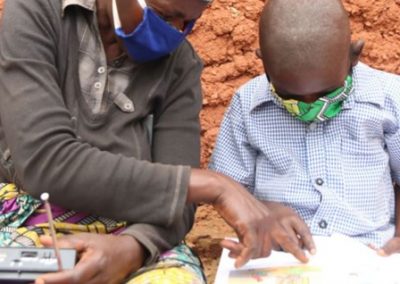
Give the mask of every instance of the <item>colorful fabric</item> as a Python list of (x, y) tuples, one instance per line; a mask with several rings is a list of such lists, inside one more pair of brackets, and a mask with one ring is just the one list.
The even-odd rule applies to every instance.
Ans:
[(307, 224), (313, 234), (327, 236), (336, 232), (353, 237), (367, 244), (372, 243), (379, 248), (394, 235), (394, 195), (393, 182), (400, 183), (400, 76), (383, 72), (359, 63), (353, 69), (353, 91), (344, 103), (342, 113), (334, 119), (319, 123), (306, 124), (290, 116), (287, 111), (278, 106), (268, 87), (268, 81), (265, 75), (259, 76), (241, 87), (234, 97), (222, 123), (210, 166), (212, 169), (230, 176), (248, 188), (251, 193), (259, 199), (279, 202), (292, 207)]
[(141, 269), (133, 275), (133, 279), (126, 284), (204, 284), (206, 281), (200, 261), (186, 244), (181, 244), (173, 249), (162, 254), (159, 260), (156, 264)]
[(271, 83), (270, 84), (271, 91), (279, 103), (290, 113), (295, 117), (300, 120), (304, 122), (322, 122), (335, 117), (341, 112), (342, 108), (343, 101), (347, 99), (352, 89), (352, 77), (348, 75), (343, 86), (322, 97), (312, 103), (307, 103), (293, 99), (284, 100), (276, 93), (275, 89)]
[[(14, 247), (25, 246), (41, 246), (39, 239), (40, 235), (49, 235), (47, 217), (42, 202), (32, 197), (26, 193), (20, 190), (13, 184), (0, 184), (0, 246), (10, 246)], [(156, 264), (143, 268), (134, 275), (129, 284), (201, 284), (206, 283), (200, 260), (196, 257), (188, 246), (181, 244), (173, 249), (162, 254)], [(91, 215), (83, 213), (79, 213), (52, 205), (51, 207), (54, 220), (54, 225), (58, 236), (65, 234), (72, 234), (85, 232), (105, 234), (111, 233), (117, 234), (126, 227), (126, 223), (115, 221), (111, 219)]]
[[(39, 239), (40, 235), (49, 234), (48, 229), (47, 216), (44, 210), (44, 207), (41, 201), (34, 198), (20, 190), (13, 184), (0, 184), (0, 246), (41, 246)], [(104, 234), (108, 233), (112, 233), (116, 234), (126, 227), (126, 222), (115, 221), (111, 219), (68, 210), (53, 205), (51, 206), (54, 219), (54, 225), (58, 235), (80, 233), (85, 232), (100, 233)]]

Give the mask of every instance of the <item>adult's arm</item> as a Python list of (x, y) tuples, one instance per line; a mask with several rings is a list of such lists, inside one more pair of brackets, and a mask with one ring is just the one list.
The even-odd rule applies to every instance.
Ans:
[(190, 168), (186, 167), (157, 164), (126, 157), (103, 151), (77, 138), (71, 122), (71, 116), (64, 103), (59, 83), (59, 74), (57, 68), (57, 45), (61, 37), (61, 1), (40, 0), (34, 1), (14, 0), (5, 2), (0, 35), (0, 116), (7, 143), (10, 149), (18, 179), (18, 185), (34, 197), (39, 197), (42, 192), (49, 191), (53, 203), (68, 208), (132, 222), (142, 222), (168, 226), (182, 217), (186, 198)]
[[(202, 104), (200, 77), (202, 69), (202, 65), (200, 60), (192, 48), (189, 43), (185, 42), (173, 56), (180, 58), (175, 61), (181, 62), (174, 68), (173, 81), (166, 97), (162, 102), (157, 104), (154, 114), (152, 153), (153, 161), (160, 163), (176, 165), (187, 165), (196, 168), (200, 167), (200, 129), (199, 114)], [(155, 261), (161, 252), (171, 248), (180, 242), (190, 230), (193, 224), (195, 209), (195, 204), (188, 204), (185, 208), (182, 218), (176, 219), (171, 226), (165, 227), (143, 224), (135, 224), (129, 227), (124, 233), (134, 236), (146, 249), (148, 253), (147, 263)], [(171, 208), (177, 204), (170, 204)]]

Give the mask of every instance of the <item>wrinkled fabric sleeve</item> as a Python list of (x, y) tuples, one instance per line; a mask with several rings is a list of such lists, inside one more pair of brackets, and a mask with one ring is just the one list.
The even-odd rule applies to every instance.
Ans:
[[(391, 170), (392, 179), (396, 184), (400, 185), (400, 76), (395, 75), (391, 75), (389, 80), (385, 80), (386, 85), (390, 85), (390, 90), (399, 90), (397, 94), (389, 93), (386, 94), (387, 99), (385, 108), (390, 111), (394, 118), (394, 123), (389, 126), (385, 131), (385, 142), (389, 156), (389, 162)], [(385, 92), (385, 88), (383, 86), (383, 92)], [(396, 191), (398, 188), (396, 186)]]
[(220, 128), (217, 140), (211, 159), (209, 167), (211, 169), (231, 177), (243, 185), (253, 194), (254, 188), (254, 183), (255, 167), (256, 151), (251, 146), (248, 140), (244, 117), (242, 110), (239, 93), (235, 94), (229, 107), (226, 112)]
[(182, 241), (192, 226), (193, 224), (195, 210), (194, 206), (186, 206), (184, 212), (182, 219), (167, 227), (158, 226), (146, 224), (134, 224), (128, 227), (122, 234), (134, 237), (146, 249), (147, 255), (144, 265), (148, 265), (156, 262), (161, 253), (171, 249)]
[[(200, 77), (202, 66), (201, 62), (192, 48), (189, 43), (185, 42), (174, 55), (181, 64), (175, 67), (173, 72), (174, 80), (166, 98), (157, 108), (154, 114), (153, 137), (153, 160), (160, 163), (189, 165), (196, 168), (200, 166), (200, 129), (199, 114), (202, 104)], [(123, 234), (128, 234), (133, 236), (147, 249), (149, 256), (146, 262), (148, 264), (156, 261), (160, 253), (171, 248), (179, 243), (189, 231), (193, 224), (195, 209), (195, 205), (186, 205), (182, 218), (176, 220), (171, 226), (165, 227), (160, 227), (144, 224), (135, 224), (130, 226)], [(188, 186), (190, 175), (190, 167), (184, 173), (183, 183)], [(170, 206), (176, 206), (174, 203)]]
[(14, 0), (5, 2), (0, 34), (0, 118), (11, 153), (18, 178), (18, 185), (37, 199), (43, 191), (49, 191), (53, 203), (76, 211), (82, 211), (134, 223), (139, 222), (171, 227), (177, 220), (182, 220), (186, 200), (188, 171), (186, 167), (147, 162), (106, 152), (79, 140), (74, 132), (70, 114), (64, 103), (58, 80), (58, 72), (56, 60), (58, 42), (60, 37), (61, 17), (60, 1), (40, 0), (35, 1)]

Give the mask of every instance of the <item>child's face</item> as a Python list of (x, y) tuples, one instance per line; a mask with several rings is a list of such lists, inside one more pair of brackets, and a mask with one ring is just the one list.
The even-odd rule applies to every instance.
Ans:
[(333, 53), (331, 58), (325, 58), (324, 62), (320, 64), (316, 67), (314, 63), (309, 66), (303, 66), (282, 73), (279, 66), (268, 65), (268, 62), (275, 62), (272, 60), (268, 61), (265, 57), (263, 61), (266, 73), (277, 94), (283, 99), (293, 99), (307, 103), (311, 103), (333, 91), (344, 86), (345, 80), (348, 75), (351, 75), (352, 67), (356, 65), (364, 45), (362, 40), (351, 43), (347, 52), (337, 53)]
[(312, 70), (306, 68), (298, 72), (279, 74), (267, 73), (270, 81), (274, 87), (276, 93), (283, 99), (293, 99), (309, 103), (313, 102), (333, 91), (344, 86), (345, 79), (351, 73), (351, 65), (349, 60), (341, 65), (334, 68), (325, 67)]

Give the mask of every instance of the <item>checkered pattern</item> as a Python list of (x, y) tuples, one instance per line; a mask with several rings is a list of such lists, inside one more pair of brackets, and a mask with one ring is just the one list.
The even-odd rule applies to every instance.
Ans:
[(210, 166), (217, 171), (229, 175), (244, 185), (259, 199), (280, 202), (293, 208), (308, 224), (314, 235), (329, 235), (333, 233), (340, 233), (357, 238), (366, 243), (371, 243), (380, 246), (394, 235), (394, 195), (393, 182), (400, 183), (400, 77), (373, 69), (361, 63), (353, 69), (354, 88), (343, 105), (343, 110), (336, 118), (320, 123), (304, 123), (294, 118), (280, 106), (272, 95), (265, 74), (252, 80), (239, 89), (225, 115)]

